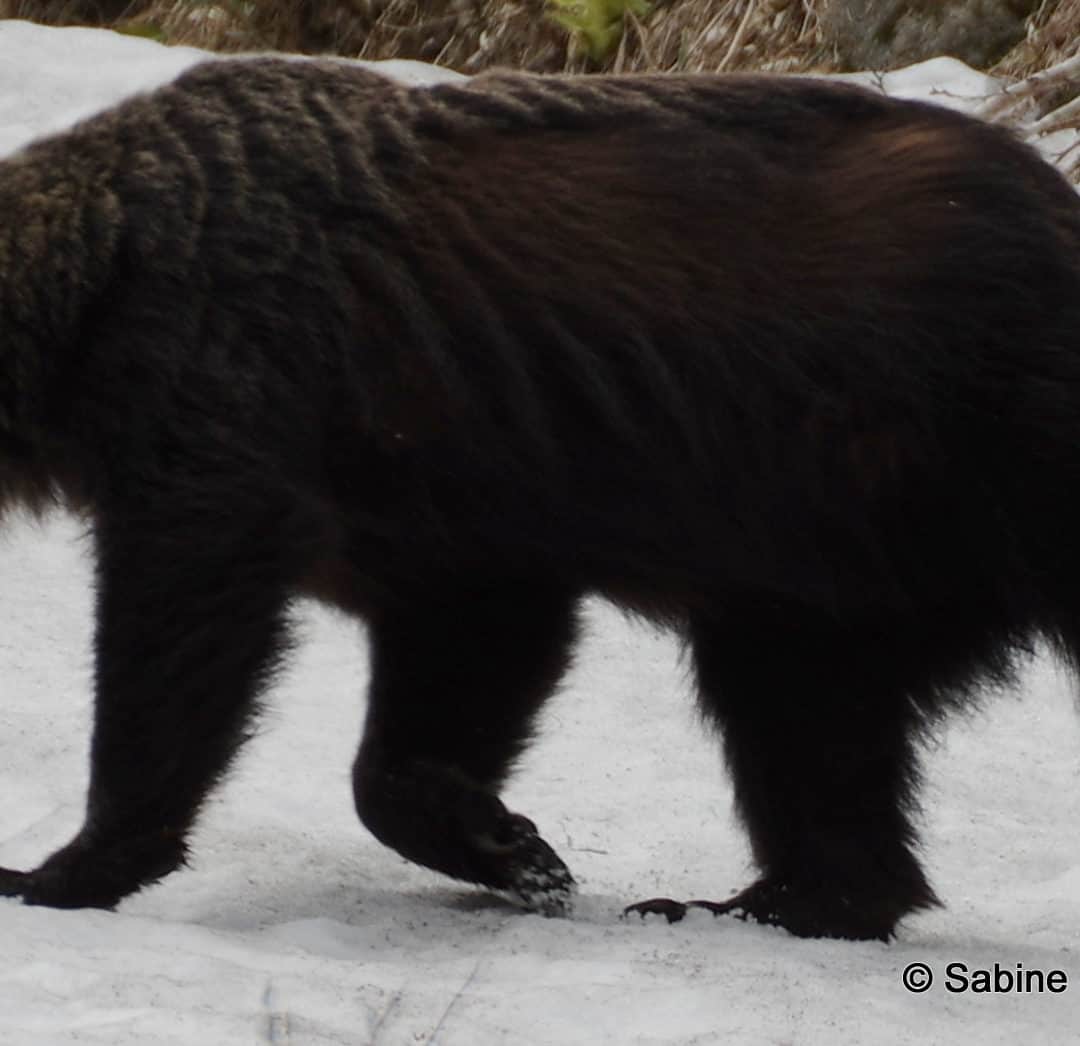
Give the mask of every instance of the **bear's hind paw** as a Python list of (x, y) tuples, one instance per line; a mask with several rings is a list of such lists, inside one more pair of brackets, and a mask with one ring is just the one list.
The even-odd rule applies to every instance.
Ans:
[(0, 867), (0, 897), (16, 897), (21, 896), (27, 885), (27, 873)]
[(797, 937), (888, 941), (892, 938), (897, 919), (906, 912), (902, 907), (878, 903), (866, 896), (857, 901), (842, 894), (827, 894), (786, 882), (762, 879), (724, 902), (701, 900), (681, 902), (663, 898), (655, 898), (628, 906), (622, 914), (663, 915), (670, 924), (682, 920), (691, 908), (704, 909), (716, 916), (728, 915), (766, 925), (779, 926)]

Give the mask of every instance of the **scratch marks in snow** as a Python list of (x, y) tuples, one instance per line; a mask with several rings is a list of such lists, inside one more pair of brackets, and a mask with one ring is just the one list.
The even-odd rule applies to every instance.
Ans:
[(472, 984), (476, 977), (482, 961), (478, 959), (474, 963), (470, 972), (448, 1003), (427, 1041), (429, 1046), (435, 1046), (439, 1033), (444, 1026), (450, 1013)]
[[(395, 991), (371, 1029), (368, 1046), (390, 1046), (401, 1041), (399, 1017), (408, 1017), (400, 1011), (404, 1002), (406, 1011), (410, 1010), (409, 987), (405, 985)], [(429, 1033), (413, 1031), (412, 1038), (426, 1046), (438, 1046), (446, 1029), (452, 1013), (476, 981), (484, 960), (480, 958), (473, 962), (470, 969), (443, 1008)]]
[(273, 1046), (290, 1046), (289, 1018), (288, 1010), (279, 1010), (275, 1008), (273, 980), (268, 977), (262, 998), (261, 1030), (263, 1038)]

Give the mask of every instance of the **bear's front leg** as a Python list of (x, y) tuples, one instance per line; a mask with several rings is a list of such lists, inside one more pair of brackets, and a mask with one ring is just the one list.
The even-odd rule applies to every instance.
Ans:
[(575, 883), (571, 873), (526, 817), (509, 812), (498, 797), (499, 788), (530, 735), (534, 716), (563, 673), (574, 636), (574, 602), (567, 594), (528, 583), (474, 582), (468, 588), (432, 590), (408, 609), (381, 612), (372, 623), (372, 676), (365, 736), (354, 769), (354, 792), (360, 818), (378, 839), (411, 860), (454, 877), (493, 888), (531, 910), (555, 916), (568, 910)]
[(235, 500), (197, 499), (194, 510), (159, 493), (138, 510), (107, 517), (97, 531), (98, 572), (94, 726), (86, 823), (74, 839), (30, 873), (0, 869), (0, 894), (22, 897), (26, 903), (63, 907), (111, 907), (132, 892), (165, 876), (185, 860), (185, 839), (202, 803), (242, 741), (255, 699), (283, 647), (288, 555), (282, 527), (288, 513), (252, 513), (250, 503), (238, 508)]

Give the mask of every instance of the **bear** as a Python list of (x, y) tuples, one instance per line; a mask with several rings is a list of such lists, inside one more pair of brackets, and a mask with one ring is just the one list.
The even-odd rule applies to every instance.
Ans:
[(812, 937), (890, 940), (901, 918), (939, 903), (915, 853), (920, 741), (936, 723), (1013, 678), (1020, 658), (1041, 637), (1075, 666), (1080, 654), (1080, 200), (1065, 179), (1007, 131), (945, 109), (820, 80), (757, 75), (557, 76), (493, 73), (456, 83), (410, 89), (345, 63), (252, 58), (208, 63), (0, 162), (0, 498), (5, 506), (63, 507), (87, 520), (95, 553), (94, 717), (85, 823), (73, 839), (32, 871), (0, 870), (0, 893), (36, 905), (109, 908), (185, 863), (191, 824), (253, 725), (259, 700), (288, 652), (287, 608), (297, 596), (315, 597), (365, 621), (372, 663), (365, 727), (352, 775), (356, 811), (376, 838), (409, 859), (552, 916), (569, 911), (576, 882), (535, 824), (498, 797), (574, 650), (579, 602), (591, 594), (675, 630), (687, 647), (702, 715), (719, 734), (759, 877), (720, 901), (644, 900), (626, 910), (680, 919), (690, 903)]

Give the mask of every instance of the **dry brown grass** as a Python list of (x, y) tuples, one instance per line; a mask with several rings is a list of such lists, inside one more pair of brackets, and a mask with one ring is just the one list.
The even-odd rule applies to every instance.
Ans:
[[(371, 58), (401, 57), (432, 61), (469, 73), (495, 65), (542, 71), (581, 70), (591, 67), (566, 30), (549, 18), (546, 0), (263, 0), (259, 2), (191, 0), (0, 0), (0, 15), (50, 23), (107, 25), (170, 42), (223, 50), (275, 49), (313, 53), (328, 52)], [(629, 71), (705, 70), (755, 68), (782, 70), (829, 66), (817, 33), (817, 10), (822, 0), (655, 0), (650, 13), (641, 19), (628, 16), (621, 45), (606, 61), (605, 68)]]
[[(330, 52), (375, 59), (397, 57), (433, 61), (467, 73), (498, 65), (540, 71), (583, 70), (591, 66), (567, 32), (549, 18), (545, 0), (217, 0), (0, 0), (0, 16), (26, 18), (54, 24), (102, 24), (172, 42), (228, 51), (270, 49), (318, 53)], [(650, 13), (642, 18), (627, 17), (621, 44), (603, 65), (613, 71), (729, 70), (746, 69), (788, 71), (835, 68), (835, 62), (822, 43), (818, 22), (823, 0), (654, 0)], [(1018, 78), (1080, 51), (1080, 0), (1044, 0), (1030, 23), (1028, 37), (996, 67), (1002, 74)]]
[(496, 65), (539, 71), (553, 71), (566, 68), (568, 61), (568, 33), (546, 16), (546, 0), (382, 0), (365, 41), (357, 53), (364, 58), (406, 57), (436, 62), (469, 74)]
[[(609, 71), (658, 71), (754, 68), (780, 70), (805, 69), (822, 64), (824, 57), (817, 31), (816, 0), (659, 0), (644, 18), (627, 15), (622, 42), (604, 65)], [(470, 72), (495, 65), (542, 71), (580, 71), (590, 68), (589, 60), (567, 32), (548, 17), (546, 0), (387, 0), (373, 22), (367, 40), (358, 53), (363, 57), (414, 57)]]
[(995, 71), (1011, 78), (1027, 76), (1034, 72), (1080, 54), (1080, 0), (1043, 0), (1029, 22), (1027, 38), (1019, 44), (995, 67)]

